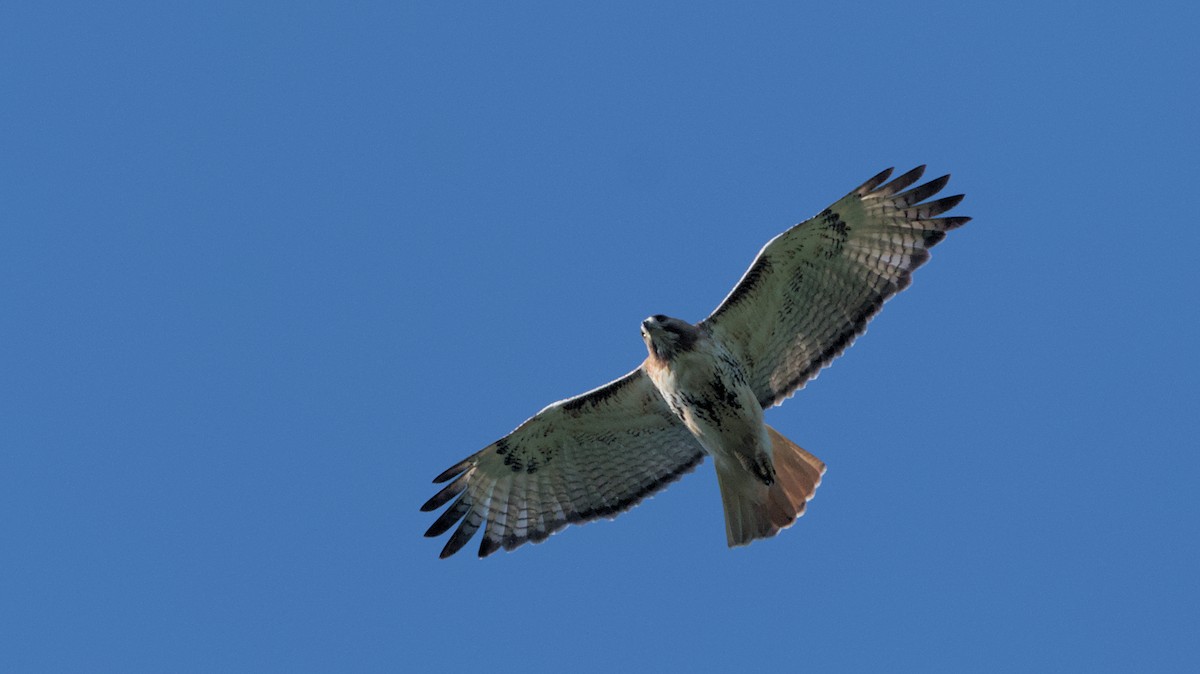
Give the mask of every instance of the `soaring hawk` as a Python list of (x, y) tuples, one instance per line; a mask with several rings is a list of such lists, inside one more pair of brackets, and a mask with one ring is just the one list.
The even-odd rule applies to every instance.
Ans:
[(789, 229), (767, 243), (731, 292), (710, 316), (697, 324), (661, 315), (649, 316), (640, 327), (649, 355), (637, 369), (597, 389), (549, 405), (507, 435), (441, 473), (433, 482), (450, 482), (421, 507), (428, 512), (453, 501), (424, 534), (437, 537), (459, 523), (440, 554), (444, 558), (460, 550), (480, 528), (484, 528), (478, 556), (543, 540), (568, 524), (613, 517), (696, 467), (707, 454), (713, 457), (724, 507), (727, 540), (730, 547), (775, 535), (803, 513), (825, 470), (824, 463), (765, 424), (763, 410), (787, 399), (850, 345), (886, 301), (909, 284), (912, 272), (929, 258), (928, 249), (970, 218), (938, 217), (961, 202), (963, 194), (925, 202), (948, 184), (948, 175), (908, 190), (925, 172), (922, 165), (885, 184), (893, 169), (884, 170), (816, 216)]

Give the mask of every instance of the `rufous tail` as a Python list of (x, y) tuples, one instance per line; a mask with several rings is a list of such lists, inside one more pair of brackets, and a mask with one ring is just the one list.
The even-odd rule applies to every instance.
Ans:
[(775, 481), (769, 487), (735, 461), (715, 463), (724, 508), (728, 545), (732, 547), (746, 545), (757, 539), (771, 537), (792, 524), (805, 510), (806, 502), (812, 498), (827, 467), (821, 460), (784, 437), (768, 425), (767, 429), (772, 445), (772, 458), (775, 470)]

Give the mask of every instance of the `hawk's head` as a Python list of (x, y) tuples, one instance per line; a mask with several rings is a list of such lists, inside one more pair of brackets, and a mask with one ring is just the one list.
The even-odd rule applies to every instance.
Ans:
[(699, 330), (688, 322), (659, 314), (649, 317), (642, 322), (641, 333), (651, 357), (664, 362), (672, 360), (675, 356), (692, 348), (699, 337)]

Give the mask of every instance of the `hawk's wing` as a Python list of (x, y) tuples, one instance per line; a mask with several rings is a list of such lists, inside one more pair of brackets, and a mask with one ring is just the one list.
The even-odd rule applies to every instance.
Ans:
[(946, 186), (947, 175), (905, 192), (924, 172), (923, 165), (884, 185), (892, 170), (883, 171), (815, 217), (790, 228), (767, 243), (737, 285), (714, 312), (701, 323), (741, 358), (760, 403), (764, 408), (782, 402), (849, 346), (887, 299), (909, 285), (911, 273), (929, 258), (928, 249), (941, 240), (946, 232), (968, 222), (968, 217), (936, 217), (960, 203), (962, 194), (920, 204)]
[(701, 446), (670, 410), (641, 368), (590, 392), (548, 406), (508, 435), (440, 474), (433, 482), (452, 481), (421, 507), (424, 511), (434, 510), (457, 496), (424, 535), (437, 537), (462, 520), (440, 554), (444, 558), (460, 550), (482, 525), (485, 529), (478, 553), (483, 558), (502, 546), (510, 550), (527, 541), (539, 542), (568, 524), (615, 516), (695, 467), (703, 458)]

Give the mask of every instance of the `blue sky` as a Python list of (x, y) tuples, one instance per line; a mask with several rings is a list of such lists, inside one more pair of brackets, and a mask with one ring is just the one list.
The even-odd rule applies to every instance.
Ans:
[[(825, 671), (1194, 671), (1200, 664), (1196, 257), (1200, 236), (1195, 220), (1197, 7), (1194, 3), (944, 3), (891, 5), (642, 3), (461, 5), (401, 3), (8, 4), (0, 12), (0, 418), (0, 668), (9, 671), (329, 671), (714, 669), (724, 667)], [(657, 312), (699, 321), (728, 292), (763, 243), (885, 167), (924, 164), (968, 196), (956, 213), (972, 215), (834, 367), (766, 419), (830, 465), (806, 517), (776, 539), (728, 551), (711, 463), (617, 520), (570, 528), (541, 545), (487, 558), (436, 559), (442, 543), (420, 536), (434, 517), (418, 511), (438, 472), (507, 432), (547, 403), (605, 383), (642, 359), (638, 321)]]

